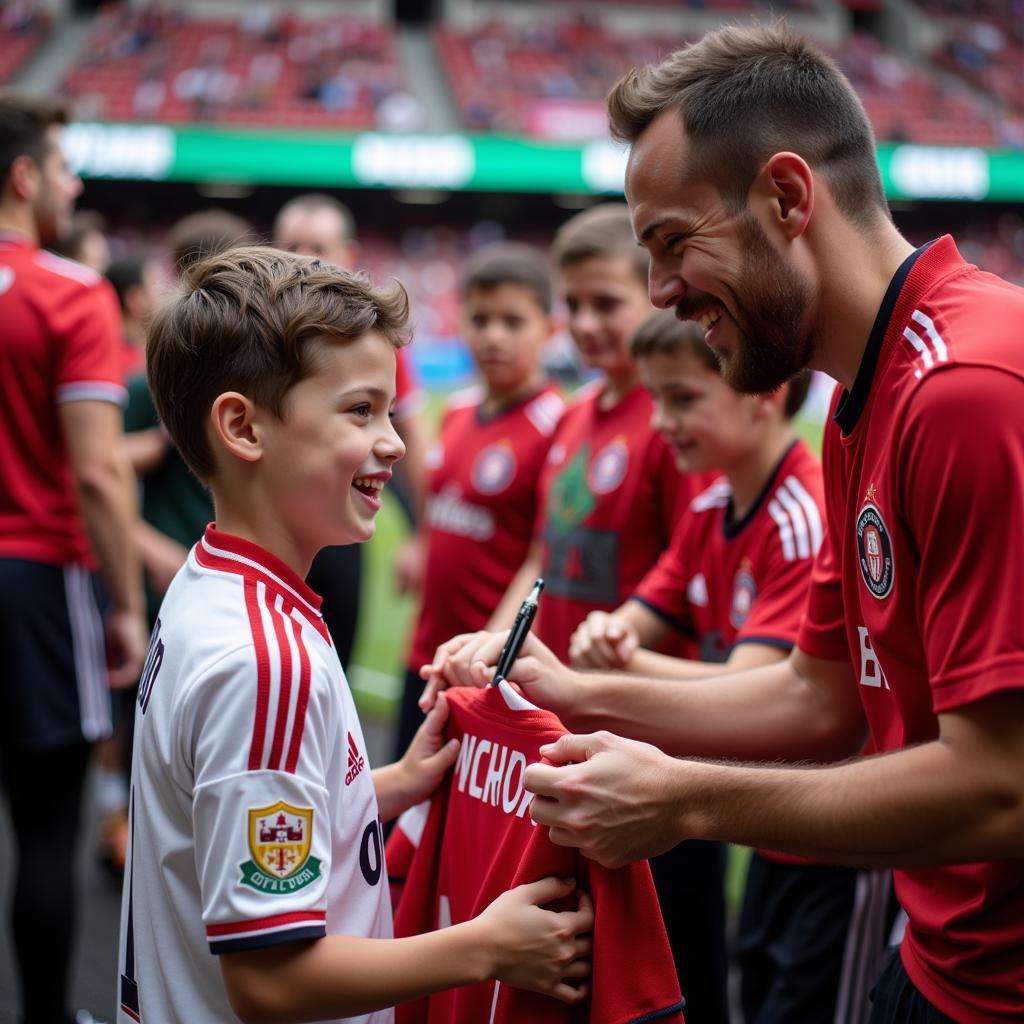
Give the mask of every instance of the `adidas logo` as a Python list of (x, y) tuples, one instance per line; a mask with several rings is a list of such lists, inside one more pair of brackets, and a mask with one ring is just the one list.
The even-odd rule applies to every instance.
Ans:
[(345, 776), (345, 786), (350, 785), (353, 780), (358, 776), (365, 766), (365, 759), (360, 753), (351, 732), (348, 732), (348, 770)]

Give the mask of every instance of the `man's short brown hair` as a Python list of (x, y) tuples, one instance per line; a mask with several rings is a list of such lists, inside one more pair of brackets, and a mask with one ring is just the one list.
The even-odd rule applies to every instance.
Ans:
[(265, 247), (249, 246), (227, 250), (198, 262), (187, 270), (176, 294), (159, 309), (150, 328), (147, 343), (147, 370), (154, 401), (162, 422), (187, 463), (200, 479), (208, 480), (216, 467), (207, 435), (207, 422), (214, 399), (225, 391), (236, 391), (280, 417), (286, 392), (313, 372), (312, 351), (323, 338), (345, 342), (375, 330), (398, 348), (409, 340), (408, 299), (404, 288), (396, 280), (389, 289), (375, 289), (364, 274), (344, 270), (313, 259)]
[[(691, 354), (710, 372), (720, 374), (721, 368), (718, 360), (713, 351), (704, 340), (704, 331), (693, 321), (679, 319), (673, 310), (660, 310), (647, 318), (636, 331), (631, 341), (631, 355), (635, 361), (656, 354), (673, 354), (684, 352)], [(789, 381), (783, 410), (786, 420), (792, 419), (804, 404), (809, 390), (811, 375), (810, 370), (804, 370)]]
[(646, 250), (637, 245), (630, 218), (628, 207), (623, 203), (612, 202), (596, 205), (572, 217), (561, 226), (556, 234), (553, 245), (554, 262), (559, 269), (591, 259), (621, 258), (627, 261), (639, 280), (646, 286), (649, 266), (649, 256)]
[(676, 108), (691, 146), (685, 165), (680, 166), (681, 179), (714, 184), (732, 214), (745, 209), (750, 185), (764, 161), (777, 151), (794, 151), (825, 178), (840, 210), (853, 224), (866, 229), (888, 212), (876, 159), (872, 130), (864, 108), (846, 77), (825, 53), (781, 24), (748, 27), (728, 26), (708, 33), (697, 43), (675, 52), (661, 63), (628, 72), (611, 90), (608, 100), (611, 132), (620, 141), (634, 142), (663, 110)]
[(463, 277), (462, 293), (465, 300), (475, 288), (484, 291), (508, 284), (521, 286), (530, 292), (541, 311), (547, 314), (552, 310), (552, 292), (550, 276), (545, 256), (541, 251), (532, 246), (521, 243), (510, 242), (487, 245), (477, 251), (470, 260)]
[(68, 124), (67, 108), (60, 102), (45, 96), (30, 94), (11, 89), (0, 89), (0, 190), (5, 186), (13, 163), (20, 156), (27, 155), (38, 165), (42, 164), (49, 150), (48, 131), (52, 126)]

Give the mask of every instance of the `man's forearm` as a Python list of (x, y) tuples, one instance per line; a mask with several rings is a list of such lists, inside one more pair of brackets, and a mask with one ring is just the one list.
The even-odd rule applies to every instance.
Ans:
[[(734, 674), (699, 680), (659, 679), (618, 674), (576, 673), (577, 686), (570, 706), (553, 708), (570, 728), (578, 732), (603, 729), (651, 743), (670, 753), (711, 758), (726, 758), (746, 761), (805, 760), (836, 761), (858, 752), (867, 729), (848, 665), (808, 659), (798, 652), (785, 661)], [(816, 674), (836, 677), (825, 685), (806, 682), (804, 673), (813, 669)]]
[(679, 796), (680, 838), (699, 836), (798, 854), (822, 861), (860, 867), (912, 867), (1024, 856), (1024, 786), (999, 779), (983, 767), (967, 762), (958, 750), (939, 739), (910, 749), (836, 766), (816, 768), (783, 768), (677, 763), (673, 785)]

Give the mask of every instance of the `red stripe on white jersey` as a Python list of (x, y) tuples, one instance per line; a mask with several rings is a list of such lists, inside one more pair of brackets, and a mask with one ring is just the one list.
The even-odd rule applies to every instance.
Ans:
[(311, 669), (310, 660), (301, 633), (300, 623), (292, 617), (291, 622), (299, 656), (300, 674), (299, 686), (291, 732), (291, 738), (287, 762), (284, 767), (285, 772), (295, 773), (302, 740), (311, 681)]
[(277, 606), (277, 596), (268, 589), (264, 591), (265, 604), (272, 622), (278, 651), (279, 677), (277, 692), (277, 704), (273, 737), (266, 767), (272, 770), (280, 770), (289, 716), (293, 673), (292, 654), (288, 638), (286, 625), (287, 617)]
[(206, 934), (208, 939), (222, 939), (230, 937), (251, 935), (255, 933), (290, 928), (300, 924), (312, 923), (317, 924), (325, 923), (326, 915), (325, 911), (296, 911), (245, 921), (206, 925)]
[(248, 770), (256, 770), (262, 767), (266, 728), (270, 695), (270, 658), (259, 605), (258, 584), (250, 578), (245, 578), (244, 583), (245, 602), (252, 634), (257, 666), (257, 695), (253, 729), (248, 764)]

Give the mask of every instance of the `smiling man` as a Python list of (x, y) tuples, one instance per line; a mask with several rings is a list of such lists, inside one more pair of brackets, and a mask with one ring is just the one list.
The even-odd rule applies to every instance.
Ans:
[[(886, 210), (867, 115), (833, 62), (804, 40), (775, 27), (719, 30), (656, 66), (628, 74), (610, 93), (612, 130), (633, 145), (625, 184), (636, 235), (651, 254), (650, 287), (654, 302), (702, 325), (730, 385), (751, 392), (771, 390), (806, 365), (826, 371), (840, 382), (823, 445), (828, 535), (816, 561), (805, 619), (793, 654), (785, 662), (701, 683), (573, 673), (532, 638), (510, 677), (574, 729), (601, 728), (650, 740), (660, 749), (604, 733), (563, 737), (527, 775), (534, 819), (551, 827), (551, 837), (610, 865), (650, 855), (688, 838), (722, 839), (861, 867), (894, 867), (897, 893), (910, 921), (899, 955), (889, 960), (876, 987), (872, 1021), (986, 1024), (1024, 1019), (1024, 621), (1018, 612), (1024, 599), (1024, 292), (965, 263), (948, 235), (916, 250), (899, 235)], [(480, 635), (453, 640), (436, 658), (433, 673), (450, 681), (481, 682), (503, 638)], [(676, 760), (666, 754), (774, 762), (767, 766)], [(874, 757), (824, 766), (856, 754), (868, 727)]]

